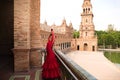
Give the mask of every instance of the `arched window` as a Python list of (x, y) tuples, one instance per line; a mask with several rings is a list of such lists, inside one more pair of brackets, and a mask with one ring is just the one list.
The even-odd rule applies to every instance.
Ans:
[(85, 13), (85, 9), (83, 9), (84, 14)]
[(90, 11), (90, 8), (88, 8), (88, 11)]

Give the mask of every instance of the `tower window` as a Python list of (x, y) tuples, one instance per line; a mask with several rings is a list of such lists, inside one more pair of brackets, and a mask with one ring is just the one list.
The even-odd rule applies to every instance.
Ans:
[(90, 11), (90, 8), (88, 8), (88, 11)]
[(86, 35), (87, 37), (87, 33), (86, 31)]
[(87, 18), (86, 21), (87, 22), (88, 22)]
[(83, 9), (83, 12), (85, 12), (85, 9)]

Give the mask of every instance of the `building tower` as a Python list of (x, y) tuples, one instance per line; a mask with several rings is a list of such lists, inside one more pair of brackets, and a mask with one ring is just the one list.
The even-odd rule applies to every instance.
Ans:
[(81, 20), (80, 31), (79, 29), (80, 33), (80, 38), (79, 38), (77, 43), (79, 43), (77, 45), (77, 49), (83, 51), (96, 51), (97, 49), (97, 36), (95, 34), (95, 27), (93, 21), (93, 20), (92, 5), (90, 1), (92, 0), (84, 0), (82, 7), (83, 8), (83, 12), (81, 14)]

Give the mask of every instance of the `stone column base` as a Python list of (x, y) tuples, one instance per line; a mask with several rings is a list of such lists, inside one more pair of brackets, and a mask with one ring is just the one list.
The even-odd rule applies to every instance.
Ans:
[(35, 48), (32, 48), (30, 52), (30, 66), (33, 67), (41, 67), (42, 63), (42, 57), (40, 47), (39, 49)]
[(30, 49), (13, 49), (14, 57), (14, 70), (15, 72), (22, 71), (29, 71), (30, 69), (29, 61), (29, 57)]

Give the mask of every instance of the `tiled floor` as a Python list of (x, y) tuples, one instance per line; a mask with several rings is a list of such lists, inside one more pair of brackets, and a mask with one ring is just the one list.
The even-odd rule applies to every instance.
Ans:
[(29, 72), (20, 72), (14, 73), (13, 68), (13, 57), (11, 56), (0, 56), (0, 80), (42, 80), (41, 77), (41, 68), (31, 68)]
[(22, 73), (14, 73), (14, 74), (10, 76), (9, 80), (42, 80), (41, 77), (41, 70), (39, 69), (31, 69), (29, 73), (24, 72)]

